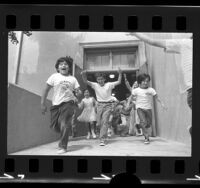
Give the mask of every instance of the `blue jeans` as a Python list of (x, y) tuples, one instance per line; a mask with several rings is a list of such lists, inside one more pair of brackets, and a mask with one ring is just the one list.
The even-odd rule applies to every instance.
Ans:
[(97, 106), (97, 118), (98, 126), (100, 126), (100, 141), (102, 141), (106, 139), (107, 138), (107, 134), (108, 128), (110, 124), (109, 123), (109, 118), (112, 112), (112, 103), (98, 103)]
[(138, 108), (137, 110), (138, 116), (140, 120), (140, 126), (142, 129), (144, 135), (147, 139), (149, 137), (148, 133), (147, 128), (150, 128), (152, 124), (152, 110), (150, 109), (144, 109)]
[(74, 110), (76, 107), (73, 100), (68, 102), (64, 102), (59, 105), (55, 105), (50, 108), (51, 116), (51, 125), (50, 127), (54, 129), (56, 132), (60, 133), (60, 140), (58, 145), (60, 148), (67, 149), (69, 134), (72, 127), (71, 120), (72, 122), (72, 117), (74, 113)]

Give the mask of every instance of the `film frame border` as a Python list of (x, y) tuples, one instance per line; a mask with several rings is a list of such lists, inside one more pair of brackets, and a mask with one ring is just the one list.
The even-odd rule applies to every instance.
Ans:
[[(74, 6), (18, 5), (5, 5), (0, 6), (1, 44), (0, 57), (2, 62), (7, 61), (8, 50), (4, 47), (8, 46), (7, 35), (8, 31), (18, 31), (22, 30), (27, 31), (101, 31), (108, 32), (122, 31), (129, 32), (133, 31), (142, 32), (192, 32), (194, 36), (193, 61), (193, 78), (194, 92), (193, 97), (199, 104), (198, 93), (200, 90), (198, 84), (198, 66), (199, 55), (198, 51), (199, 47), (198, 40), (200, 39), (198, 21), (196, 18), (200, 15), (199, 7), (158, 7), (150, 6), (146, 7), (134, 6)], [(2, 175), (6, 173), (5, 177), (9, 174), (16, 180), (22, 179), (20, 175), (24, 175), (31, 180), (36, 178), (40, 179), (52, 180), (60, 177), (69, 179), (72, 183), (75, 179), (77, 182), (76, 176), (81, 181), (88, 179), (94, 182), (91, 178), (97, 177), (101, 174), (107, 174), (110, 178), (114, 174), (124, 172), (134, 173), (145, 181), (150, 182), (151, 180), (155, 183), (158, 181), (164, 182), (163, 177), (168, 177), (165, 181), (173, 183), (177, 182), (186, 183), (190, 183), (186, 179), (190, 177), (194, 178), (196, 174), (200, 174), (200, 153), (198, 150), (198, 137), (197, 133), (199, 132), (197, 111), (198, 113), (198, 107), (194, 103), (192, 116), (193, 122), (192, 157), (117, 157), (107, 156), (109, 157), (99, 156), (92, 157), (86, 156), (58, 156), (8, 156), (6, 151), (7, 146), (6, 142), (7, 134), (7, 126), (6, 122), (7, 112), (7, 91), (7, 71), (3, 71), (1, 75), (2, 88), (6, 88), (1, 94), (1, 101), (5, 110), (1, 120), (3, 127), (1, 127), (1, 143), (4, 147), (0, 159), (0, 171)], [(104, 179), (109, 182), (109, 177)]]

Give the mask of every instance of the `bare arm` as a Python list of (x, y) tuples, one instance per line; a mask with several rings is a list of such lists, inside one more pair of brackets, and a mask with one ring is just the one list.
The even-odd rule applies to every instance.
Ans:
[(75, 89), (75, 94), (78, 98), (79, 97), (82, 95), (82, 91), (81, 91), (80, 87), (79, 87)]
[(145, 42), (146, 43), (147, 43), (153, 46), (164, 48), (166, 48), (166, 42), (163, 40), (161, 40), (153, 39), (142, 33), (132, 33), (129, 35), (133, 35), (139, 39)]
[(128, 99), (128, 101), (124, 109), (127, 110), (130, 108), (130, 104), (132, 100), (133, 96), (132, 94)]
[(154, 97), (161, 105), (164, 110), (167, 110), (167, 108), (158, 96), (157, 93)]
[(82, 78), (84, 83), (89, 85), (90, 87), (91, 85), (91, 84), (87, 79), (87, 74), (86, 76), (87, 71), (85, 70), (81, 72)]
[(53, 87), (47, 84), (44, 90), (43, 91), (41, 98), (41, 106), (42, 114), (46, 114), (45, 113), (47, 110), (46, 103), (46, 99), (50, 90), (50, 89)]
[(122, 74), (122, 72), (120, 68), (118, 66), (118, 70), (119, 76), (117, 81), (116, 84), (117, 85), (121, 84)]
[(132, 89), (127, 79), (126, 74), (124, 74), (125, 84), (129, 91), (130, 91), (131, 93)]
[(84, 108), (84, 104), (83, 99), (78, 105), (79, 109), (83, 109)]

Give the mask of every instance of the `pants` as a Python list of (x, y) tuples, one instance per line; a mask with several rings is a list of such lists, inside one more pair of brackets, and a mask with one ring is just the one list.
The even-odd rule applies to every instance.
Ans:
[(137, 111), (140, 121), (140, 125), (142, 129), (143, 133), (145, 137), (149, 137), (147, 128), (150, 128), (152, 124), (152, 110), (150, 109), (144, 109), (138, 108)]
[(97, 106), (97, 123), (99, 127), (100, 125), (100, 137), (99, 135), (100, 140), (105, 140), (107, 137), (107, 133), (109, 125), (109, 118), (111, 114), (112, 110), (112, 103), (98, 103)]
[(73, 100), (68, 102), (64, 102), (59, 105), (55, 105), (50, 108), (51, 116), (51, 123), (50, 127), (54, 129), (56, 132), (60, 133), (60, 140), (58, 145), (60, 148), (67, 149), (68, 141), (69, 134), (72, 126), (71, 123), (73, 114), (76, 107)]
[(132, 109), (130, 113), (130, 119), (129, 134), (131, 135), (135, 135), (137, 131), (136, 129), (137, 129), (136, 125), (139, 124), (140, 121), (139, 120), (138, 113), (137, 115), (137, 110), (133, 108)]
[(75, 108), (74, 113), (75, 114), (73, 114), (71, 123), (72, 125), (72, 131), (71, 129), (72, 133), (72, 137), (75, 137), (77, 132), (76, 125), (77, 116), (77, 112)]

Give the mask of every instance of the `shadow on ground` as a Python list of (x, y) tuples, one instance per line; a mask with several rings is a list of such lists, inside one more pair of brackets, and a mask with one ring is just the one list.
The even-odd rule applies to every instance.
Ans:
[(85, 148), (90, 149), (93, 147), (90, 145), (70, 145), (72, 146), (68, 146), (68, 151), (71, 151), (69, 152), (74, 151), (80, 150)]

